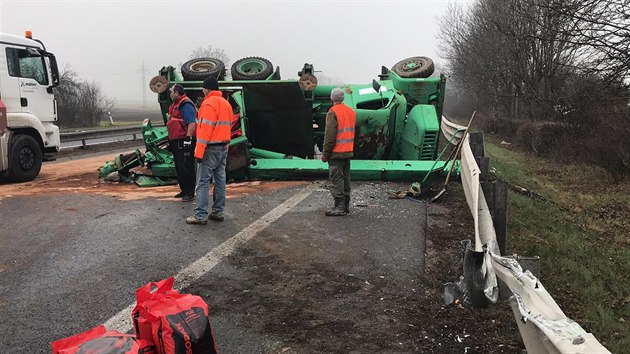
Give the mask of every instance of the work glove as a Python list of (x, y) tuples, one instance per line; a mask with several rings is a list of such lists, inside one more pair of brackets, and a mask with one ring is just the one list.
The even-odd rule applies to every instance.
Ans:
[(322, 162), (327, 162), (327, 159), (323, 154), (321, 158)]

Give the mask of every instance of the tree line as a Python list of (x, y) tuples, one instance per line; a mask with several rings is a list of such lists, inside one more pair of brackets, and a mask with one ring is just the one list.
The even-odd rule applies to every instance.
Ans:
[(89, 127), (98, 126), (103, 118), (108, 116), (106, 114), (114, 109), (114, 100), (106, 97), (98, 83), (83, 81), (78, 76), (69, 66), (65, 66), (60, 74), (60, 83), (55, 89), (55, 96), (57, 103), (57, 114), (59, 127)]
[(630, 0), (479, 0), (466, 7), (454, 4), (439, 22), (441, 29), (441, 54), (447, 61), (447, 71), (451, 80), (445, 108), (448, 114), (461, 115), (474, 109), (479, 111), (484, 131), (496, 132), (538, 155), (546, 155), (567, 162), (582, 162), (595, 164), (604, 168), (614, 180), (623, 180), (630, 175)]

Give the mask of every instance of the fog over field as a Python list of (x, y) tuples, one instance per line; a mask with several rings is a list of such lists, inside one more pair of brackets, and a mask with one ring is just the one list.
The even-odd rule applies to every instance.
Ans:
[(148, 105), (154, 105), (155, 95), (147, 89), (149, 79), (157, 74), (161, 66), (172, 65), (177, 67), (188, 59), (194, 49), (210, 45), (223, 49), (232, 62), (247, 56), (260, 56), (271, 60), (274, 66), (280, 66), (283, 79), (294, 79), (305, 62), (313, 64), (319, 75), (338, 82), (353, 83), (368, 83), (379, 74), (381, 65), (389, 67), (404, 58), (420, 55), (432, 57), (439, 64), (436, 35), (439, 29), (436, 19), (446, 11), (449, 0), (434, 1), (238, 1), (54, 1), (2, 0), (0, 4), (0, 32), (22, 35), (27, 29), (45, 43), (48, 50), (56, 54), (61, 66), (69, 65), (82, 79), (99, 82), (107, 96), (115, 99), (120, 104), (141, 103), (144, 88)]

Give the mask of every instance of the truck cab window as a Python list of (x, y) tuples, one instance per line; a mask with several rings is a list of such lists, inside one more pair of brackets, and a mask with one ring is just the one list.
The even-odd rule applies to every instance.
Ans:
[(7, 60), (9, 75), (15, 77), (30, 78), (35, 80), (42, 85), (48, 85), (48, 76), (45, 68), (44, 59), (39, 53), (34, 53), (31, 51), (23, 49), (10, 48), (6, 48)]

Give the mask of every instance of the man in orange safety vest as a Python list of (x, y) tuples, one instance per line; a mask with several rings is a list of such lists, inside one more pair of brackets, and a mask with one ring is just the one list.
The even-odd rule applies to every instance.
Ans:
[[(198, 120), (196, 134), (196, 145), (194, 155), (198, 163), (197, 176), (196, 196), (197, 204), (194, 210), (194, 215), (187, 218), (186, 222), (190, 224), (207, 224), (207, 218), (216, 221), (223, 221), (226, 196), (226, 163), (233, 112), (232, 108), (219, 89), (218, 82), (215, 77), (208, 77), (203, 81), (202, 88), (204, 99), (198, 113)], [(214, 186), (212, 212), (208, 214), (209, 200), (209, 186), (212, 179)]]
[(353, 109), (343, 103), (345, 95), (343, 90), (339, 88), (334, 88), (331, 92), (331, 100), (333, 104), (326, 116), (326, 121), (322, 157), (322, 162), (328, 162), (329, 166), (329, 180), (328, 187), (334, 199), (334, 207), (326, 211), (326, 216), (341, 216), (349, 214), (350, 196), (351, 189), (350, 184), (350, 160), (353, 156), (356, 118), (356, 114)]

